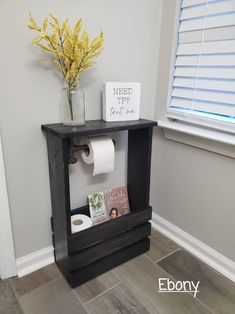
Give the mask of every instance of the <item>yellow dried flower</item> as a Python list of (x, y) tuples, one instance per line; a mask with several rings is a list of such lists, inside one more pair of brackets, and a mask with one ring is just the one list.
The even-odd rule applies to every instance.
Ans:
[[(83, 29), (83, 24), (82, 19), (78, 20), (73, 29), (71, 29), (67, 19), (61, 23), (57, 17), (51, 14), (45, 18), (41, 27), (36, 23), (31, 13), (29, 13), (29, 21), (27, 25), (30, 30), (35, 30), (40, 34), (31, 42), (45, 51), (51, 53), (55, 56), (55, 65), (61, 72), (67, 85), (71, 89), (76, 86), (81, 72), (87, 68), (95, 64), (94, 59), (100, 55), (103, 49), (104, 43), (104, 36), (102, 31), (95, 39), (91, 41), (86, 30)], [(51, 27), (51, 33), (47, 29)]]

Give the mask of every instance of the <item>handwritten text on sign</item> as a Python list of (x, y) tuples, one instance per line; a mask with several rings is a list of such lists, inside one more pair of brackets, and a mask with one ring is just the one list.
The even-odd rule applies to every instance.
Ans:
[(106, 121), (120, 121), (137, 120), (139, 119), (140, 105), (140, 83), (116, 82), (104, 82), (103, 99), (103, 119)]

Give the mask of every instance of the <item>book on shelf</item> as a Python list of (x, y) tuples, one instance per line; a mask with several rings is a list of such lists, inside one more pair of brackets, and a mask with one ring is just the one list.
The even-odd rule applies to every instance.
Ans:
[(94, 193), (88, 196), (90, 215), (93, 222), (93, 225), (101, 223), (107, 221), (111, 219), (115, 219), (130, 212), (128, 196), (127, 187), (123, 186), (124, 187), (119, 187), (109, 190), (101, 192)]

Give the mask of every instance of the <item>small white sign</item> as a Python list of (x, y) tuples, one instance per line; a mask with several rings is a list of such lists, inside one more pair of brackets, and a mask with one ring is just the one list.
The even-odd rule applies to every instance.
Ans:
[(103, 120), (108, 122), (115, 121), (123, 121), (138, 120), (140, 116), (140, 92), (141, 88), (140, 83), (134, 82), (105, 82), (103, 86)]

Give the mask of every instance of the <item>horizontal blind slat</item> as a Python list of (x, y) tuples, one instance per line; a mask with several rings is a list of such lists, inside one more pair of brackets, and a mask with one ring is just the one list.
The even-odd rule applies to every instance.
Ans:
[(194, 101), (187, 99), (176, 98), (174, 97), (171, 102), (171, 108), (188, 109), (193, 111), (199, 111), (217, 114), (230, 116), (234, 116), (234, 107), (232, 106), (221, 103), (213, 103), (201, 101)]
[(182, 8), (184, 8), (197, 5), (202, 4), (206, 2), (206, 0), (183, 0), (182, 4)]
[(194, 78), (176, 77), (175, 78), (173, 84), (174, 87), (190, 88), (194, 88), (199, 89), (224, 91), (231, 92), (235, 92), (235, 79), (233, 80), (211, 79), (203, 79), (192, 77)]
[(227, 79), (235, 79), (235, 69), (233, 68), (220, 68), (204, 67), (197, 69), (197, 67), (176, 67), (174, 74), (174, 76), (183, 77), (194, 77), (198, 76), (200, 78)]
[(227, 0), (226, 2), (223, 1), (219, 2), (209, 3), (206, 5), (205, 3), (201, 3), (203, 4), (192, 7), (189, 7), (182, 10), (182, 14), (181, 15), (180, 20), (184, 20), (201, 17), (202, 16), (206, 14), (207, 16), (214, 15), (223, 14), (231, 12), (235, 12), (235, 0)]
[(200, 43), (202, 39), (202, 30), (192, 30), (194, 31), (190, 31), (182, 32), (178, 34), (178, 38), (179, 44), (192, 43)]
[[(206, 3), (206, 0), (187, 0), (183, 0), (182, 4), (182, 8), (191, 7), (189, 6), (194, 6)], [(217, 1), (219, 0), (207, 0), (209, 2), (207, 3), (212, 3)], [(227, 0), (223, 0), (225, 1)]]
[(202, 67), (205, 66), (210, 67), (208, 66), (215, 67), (231, 66), (235, 67), (235, 54), (229, 55), (230, 54), (226, 55), (223, 54), (219, 55), (206, 55), (198, 56), (200, 55), (192, 56), (188, 55), (184, 56), (177, 56), (175, 65), (178, 66), (198, 66)]
[(196, 30), (212, 28), (219, 27), (230, 26), (234, 26), (235, 24), (235, 13), (231, 13), (229, 14), (225, 14), (216, 16), (212, 16), (206, 17), (205, 21), (204, 22), (204, 17), (193, 19), (182, 21), (180, 24), (179, 32), (189, 31)]
[(203, 42), (218, 41), (230, 40), (234, 40), (235, 38), (235, 26), (227, 26), (223, 27), (209, 29), (205, 29), (204, 32), (201, 30), (197, 30), (179, 33), (179, 44), (190, 43), (201, 42), (203, 37)]
[(225, 41), (215, 41), (199, 43), (194, 43), (180, 44), (178, 47), (176, 55), (195, 55), (200, 53), (201, 54), (210, 54), (231, 53), (235, 53), (235, 40), (227, 40)]
[(173, 89), (172, 96), (175, 97), (186, 98), (212, 102), (215, 103), (221, 103), (233, 105), (235, 106), (235, 92), (233, 93), (227, 93), (220, 91), (213, 91), (207, 90), (193, 89), (177, 88), (177, 87)]

